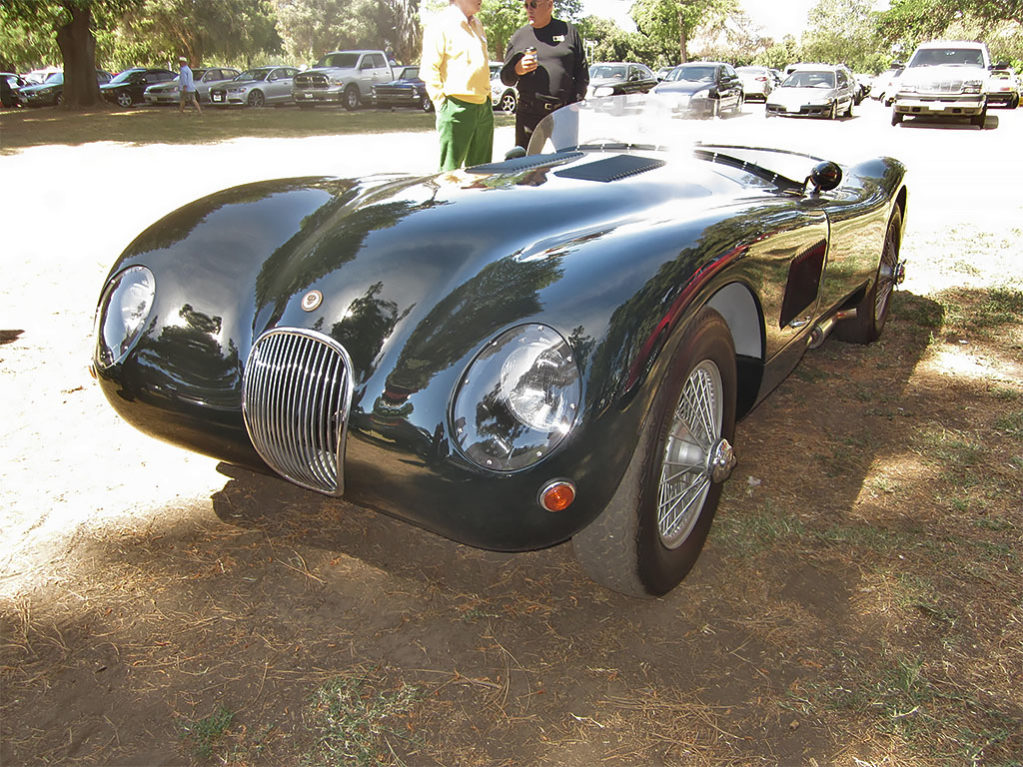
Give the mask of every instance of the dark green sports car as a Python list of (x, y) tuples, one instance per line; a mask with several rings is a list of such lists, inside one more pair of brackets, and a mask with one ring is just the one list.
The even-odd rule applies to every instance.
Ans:
[(115, 262), (100, 296), (93, 368), (109, 401), (124, 418), (147, 433), (233, 464), (274, 473), (313, 492), (342, 496), (475, 546), (504, 550), (537, 549), (571, 539), (582, 563), (597, 580), (625, 593), (657, 596), (673, 588), (691, 568), (708, 534), (722, 485), (735, 465), (734, 423), (782, 381), (807, 351), (832, 333), (846, 341), (869, 343), (882, 332), (902, 269), (899, 253), (908, 200), (905, 168), (894, 158), (869, 157), (848, 161), (762, 146), (735, 121), (684, 121), (669, 101), (651, 94), (586, 101), (557, 111), (539, 125), (526, 155), (430, 177), (291, 178), (231, 188), (184, 206), (144, 231)]

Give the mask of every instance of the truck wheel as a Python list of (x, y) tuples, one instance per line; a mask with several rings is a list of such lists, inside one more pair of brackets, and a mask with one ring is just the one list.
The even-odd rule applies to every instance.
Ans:
[(633, 596), (659, 596), (675, 587), (694, 565), (709, 532), (723, 485), (735, 462), (730, 442), (734, 437), (737, 382), (734, 346), (728, 326), (718, 313), (708, 309), (692, 320), (658, 389), (618, 489), (598, 518), (572, 538), (573, 548), (581, 565), (596, 581), (616, 591)]
[(979, 114), (972, 116), (970, 119), (971, 124), (983, 130), (985, 128), (987, 107), (985, 106)]
[(360, 93), (357, 85), (349, 85), (345, 90), (343, 96), (344, 107), (349, 111), (359, 110), (361, 103)]
[(904, 116), (902, 113), (898, 112), (893, 109), (891, 116), (891, 122), (892, 126), (896, 126), (902, 122)]

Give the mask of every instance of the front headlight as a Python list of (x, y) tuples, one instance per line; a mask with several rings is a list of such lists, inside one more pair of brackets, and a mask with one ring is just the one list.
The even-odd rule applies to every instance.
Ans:
[(591, 96), (594, 98), (605, 98), (614, 95), (614, 89), (610, 86), (602, 85), (604, 86), (596, 86), (591, 89)]
[(456, 442), (462, 453), (477, 466), (495, 471), (510, 472), (526, 468), (544, 458), (565, 439), (573, 427), (581, 398), (580, 376), (571, 347), (557, 331), (545, 325), (531, 324), (510, 329), (488, 344), (473, 360), (459, 382), (452, 405), (451, 420)]
[(965, 81), (963, 85), (963, 93), (977, 94), (981, 92), (982, 88), (982, 82), (978, 80), (972, 80), (970, 81)]
[(109, 281), (103, 292), (97, 312), (96, 325), (97, 342), (96, 361), (101, 367), (106, 368), (119, 363), (128, 353), (142, 332), (151, 311), (155, 294), (155, 278), (151, 271), (143, 266), (134, 266), (121, 271)]
[(706, 88), (692, 93), (690, 98), (695, 100), (698, 99), (707, 99), (711, 98), (710, 88)]

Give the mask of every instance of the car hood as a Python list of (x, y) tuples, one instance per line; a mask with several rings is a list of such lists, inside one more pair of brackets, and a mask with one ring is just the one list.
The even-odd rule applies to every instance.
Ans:
[[(473, 331), (450, 333), (468, 343), (540, 315), (567, 333), (585, 317), (601, 315), (593, 308), (635, 294), (669, 260), (679, 259), (678, 243), (693, 240), (689, 266), (694, 272), (709, 254), (695, 243), (716, 213), (723, 219), (737, 195), (751, 191), (709, 168), (701, 171), (698, 163), (680, 184), (677, 165), (649, 171), (643, 181), (592, 181), (557, 177), (557, 168), (533, 169), (513, 174), (452, 173), (422, 178), (378, 177), (360, 180), (325, 178), (280, 180), (234, 188), (197, 201), (177, 211), (147, 230), (127, 249), (110, 274), (135, 263), (149, 267), (156, 276), (158, 302), (153, 311), (164, 317), (201, 315), (244, 354), (262, 331), (281, 326), (320, 328), (345, 344), (361, 377), (377, 368), (394, 370), (387, 386), (416, 390), (430, 377), (417, 360), (458, 358), (469, 349), (445, 350), (443, 354), (409, 351), (408, 346), (436, 344), (457, 327)], [(303, 299), (315, 290), (323, 297), (312, 312), (303, 309)], [(632, 248), (624, 244), (630, 238), (653, 238)], [(380, 361), (391, 350), (405, 360)], [(673, 244), (668, 257), (660, 238)], [(585, 166), (602, 157), (579, 160)]]
[(772, 91), (769, 97), (770, 102), (785, 105), (795, 105), (808, 104), (815, 100), (830, 99), (835, 97), (837, 90), (833, 88), (803, 87), (790, 87), (780, 86)]
[(898, 79), (901, 86), (943, 81), (958, 82), (969, 80), (985, 81), (988, 77), (988, 71), (980, 67), (948, 65), (913, 67), (905, 69)]
[(703, 81), (699, 82), (687, 81), (663, 81), (655, 87), (655, 93), (693, 94), (700, 91), (709, 90), (715, 87), (715, 83)]

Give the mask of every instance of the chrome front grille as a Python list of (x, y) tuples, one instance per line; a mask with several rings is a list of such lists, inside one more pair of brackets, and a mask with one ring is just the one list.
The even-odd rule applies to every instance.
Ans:
[(963, 80), (942, 80), (940, 81), (933, 81), (921, 83), (918, 92), (922, 94), (958, 94), (962, 92), (963, 84)]
[(246, 429), (257, 452), (272, 469), (298, 485), (330, 495), (341, 495), (343, 491), (343, 460), (347, 421), (352, 395), (352, 363), (345, 349), (331, 338), (314, 331), (292, 328), (275, 328), (264, 333), (256, 340), (246, 362), (243, 383), (243, 410)]
[(298, 74), (293, 79), (293, 83), (296, 87), (303, 88), (324, 88), (328, 87), (328, 79), (325, 75), (317, 73), (311, 73), (309, 74)]

